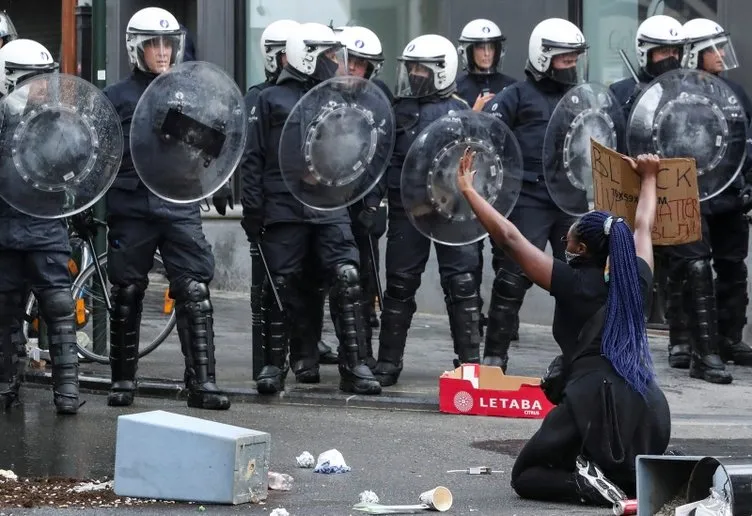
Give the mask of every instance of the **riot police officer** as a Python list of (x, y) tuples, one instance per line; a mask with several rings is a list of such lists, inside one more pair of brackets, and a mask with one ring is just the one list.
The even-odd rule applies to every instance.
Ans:
[(625, 78), (610, 85), (611, 91), (624, 109), (625, 116), (628, 120), (632, 105), (645, 86), (657, 77), (666, 72), (680, 68), (684, 49), (685, 40), (681, 24), (672, 17), (664, 15), (656, 15), (646, 19), (639, 25), (635, 38), (635, 46), (639, 67), (637, 74), (640, 83), (636, 84), (633, 77)]
[(274, 286), (283, 305), (281, 311), (272, 295), (271, 285), (267, 283), (264, 290), (264, 318), (265, 365), (256, 380), (259, 393), (272, 394), (283, 390), (288, 367), (287, 360), (291, 328), (306, 308), (300, 305), (304, 300), (299, 294), (304, 265), (312, 260), (318, 262), (332, 285), (329, 298), (334, 305), (335, 327), (339, 341), (340, 390), (358, 394), (379, 394), (381, 388), (365, 362), (367, 354), (358, 269), (358, 254), (347, 210), (316, 211), (300, 203), (288, 189), (281, 174), (278, 153), (282, 128), (293, 107), (312, 87), (344, 71), (344, 51), (333, 30), (323, 24), (307, 23), (299, 26), (287, 39), (286, 50), (287, 63), (274, 86), (261, 92), (254, 107), (257, 118), (252, 124), (246, 153), (242, 164), (243, 204), (243, 226), (249, 239), (258, 243), (264, 250)]
[[(414, 227), (403, 206), (400, 191), (402, 167), (410, 147), (421, 132), (434, 121), (451, 112), (469, 109), (469, 105), (455, 94), (458, 59), (456, 49), (449, 40), (441, 36), (430, 34), (421, 36), (408, 43), (398, 61), (398, 81), (394, 106), (397, 129), (395, 147), (391, 163), (379, 186), (366, 196), (366, 206), (375, 206), (382, 197), (386, 188), (389, 203), (386, 262), (386, 289), (384, 293), (377, 365), (374, 372), (383, 387), (397, 383), (403, 365), (403, 356), (408, 332), (416, 307), (415, 296), (430, 253), (431, 241)], [(479, 363), (480, 331), (480, 297), (475, 273), (478, 267), (479, 255), (477, 245), (451, 246), (436, 243), (435, 247), (455, 351), (462, 363)]]
[[(379, 252), (378, 241), (386, 231), (386, 206), (381, 206), (381, 199), (370, 198), (372, 205), (366, 205), (365, 199), (360, 201), (349, 207), (353, 232), (359, 251), (361, 267), (360, 272), (363, 308), (366, 319), (369, 323), (366, 328), (366, 336), (368, 343), (368, 363), (372, 370), (376, 363), (372, 349), (372, 327), (378, 327), (378, 318), (375, 311), (375, 300), (378, 290), (375, 274), (379, 271)], [(357, 26), (341, 27), (339, 34), (340, 39), (348, 51), (348, 74), (373, 81), (385, 94), (391, 105), (394, 101), (393, 94), (382, 80), (377, 78), (384, 61), (381, 42), (376, 34), (368, 28)], [(373, 250), (374, 263), (372, 263), (371, 250)]]
[[(715, 282), (720, 358), (726, 362), (731, 361), (738, 365), (752, 366), (752, 348), (743, 341), (742, 336), (746, 320), (746, 311), (748, 303), (746, 262), (749, 240), (749, 223), (745, 215), (752, 205), (752, 164), (749, 155), (742, 172), (733, 183), (720, 194), (703, 203), (703, 228), (707, 230), (707, 239), (694, 245), (702, 258), (707, 258), (709, 251), (716, 276)], [(736, 68), (738, 63), (729, 34), (716, 22), (706, 19), (693, 19), (683, 25), (687, 43), (684, 59), (686, 68), (700, 70), (716, 75), (728, 84), (742, 103), (748, 121), (752, 120), (752, 101), (740, 85), (720, 75), (722, 72)], [(693, 320), (696, 314), (684, 312), (683, 321)], [(712, 280), (712, 274), (706, 271), (702, 277), (706, 283)], [(710, 265), (704, 259), (701, 266), (705, 269)], [(712, 291), (710, 285), (705, 284), (703, 291)]]
[[(635, 38), (635, 50), (638, 61), (637, 83), (633, 77), (620, 80), (610, 86), (610, 90), (622, 106), (626, 121), (628, 120), (635, 101), (648, 84), (663, 74), (680, 68), (684, 53), (685, 36), (681, 23), (672, 17), (664, 15), (656, 15), (648, 18), (639, 25)], [(679, 305), (676, 296), (682, 296), (668, 278), (669, 252), (665, 247), (656, 247), (654, 251), (656, 264), (654, 287), (654, 309), (660, 312), (664, 310), (663, 304), (664, 298), (666, 316), (669, 327), (674, 329), (670, 331), (669, 362), (674, 364), (677, 359), (681, 364), (686, 360), (686, 368), (689, 364), (689, 334), (681, 328), (687, 324), (681, 320)], [(624, 140), (620, 139), (620, 152), (627, 153)], [(679, 356), (673, 357), (672, 350), (679, 350)]]
[(460, 35), (458, 50), (462, 65), (465, 72), (457, 80), (457, 94), (471, 106), (475, 109), (481, 110), (486, 103), (507, 86), (515, 82), (514, 78), (501, 73), (506, 39), (498, 25), (488, 19), (475, 19), (466, 24)]
[[(165, 201), (148, 190), (135, 171), (128, 143), (117, 177), (107, 195), (108, 251), (108, 273), (112, 288), (113, 309), (110, 315), (110, 360), (112, 372), (112, 384), (108, 399), (109, 406), (127, 406), (133, 403), (135, 392), (142, 304), (156, 248), (160, 250), (170, 283), (170, 295), (175, 301), (178, 334), (185, 361), (185, 382), (188, 393), (188, 407), (222, 410), (230, 407), (229, 398), (220, 391), (215, 382), (215, 350), (213, 324), (213, 309), (208, 285), (213, 278), (215, 262), (211, 249), (203, 233), (198, 203), (181, 204)], [(172, 14), (163, 9), (150, 7), (136, 12), (128, 23), (126, 31), (126, 46), (132, 71), (130, 76), (103, 90), (120, 115), (127, 143), (131, 118), (143, 93), (156, 77), (182, 61), (184, 48), (185, 34)]]
[[(26, 286), (30, 285), (39, 305), (40, 313), (46, 324), (52, 368), (53, 394), (56, 411), (61, 414), (76, 414), (79, 408), (78, 357), (73, 299), (71, 293), (71, 281), (68, 265), (71, 252), (66, 224), (60, 219), (46, 219), (29, 216), (15, 209), (3, 199), (0, 203), (0, 217), (3, 221), (3, 227), (0, 231), (0, 362), (0, 408), (6, 408), (16, 402), (19, 388), (17, 348), (12, 339), (13, 324), (18, 323), (19, 308), (25, 306)], [(0, 48), (0, 93), (4, 96), (9, 95), (17, 83), (38, 74), (55, 72), (58, 67), (48, 50), (38, 42), (26, 39), (14, 39)], [(19, 113), (12, 112), (10, 106), (5, 106), (3, 128), (12, 126), (10, 121), (18, 117)], [(7, 134), (2, 130), (3, 152), (9, 152), (11, 131)], [(32, 102), (30, 97), (24, 109)]]
[[(529, 41), (528, 59), (525, 70), (526, 80), (515, 83), (507, 87), (485, 106), (484, 111), (498, 117), (509, 126), (519, 142), (523, 156), (523, 184), (519, 198), (509, 218), (532, 243), (543, 250), (550, 242), (555, 258), (565, 259), (565, 238), (574, 218), (561, 210), (550, 197), (544, 177), (542, 153), (546, 129), (553, 110), (567, 91), (581, 81), (578, 64), (586, 58), (587, 45), (581, 31), (569, 21), (557, 18), (550, 18), (539, 23), (532, 32)], [(493, 245), (493, 264), (496, 275), (489, 307), (483, 363), (500, 367), (506, 372), (509, 345), (516, 328), (517, 317), (526, 292), (533, 284), (523, 275), (521, 269), (504, 254), (503, 250)]]

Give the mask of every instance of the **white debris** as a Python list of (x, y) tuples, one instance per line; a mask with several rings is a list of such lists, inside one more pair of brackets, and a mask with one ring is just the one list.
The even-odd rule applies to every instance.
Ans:
[(367, 490), (360, 493), (359, 498), (361, 503), (371, 503), (376, 504), (380, 501), (378, 497), (374, 491)]
[(332, 449), (322, 453), (318, 457), (314, 472), (317, 473), (332, 474), (349, 472), (351, 469), (345, 462), (343, 455), (337, 449)]
[(314, 468), (315, 460), (312, 454), (308, 451), (304, 451), (300, 456), (296, 457), (296, 461), (299, 468)]
[(294, 481), (293, 477), (287, 474), (272, 472), (268, 472), (268, 488), (272, 490), (285, 491), (291, 490), (293, 485)]
[(89, 492), (100, 491), (108, 489), (112, 489), (114, 484), (113, 481), (103, 482), (104, 483), (96, 482), (89, 482), (80, 484), (72, 488), (73, 491), (77, 493)]
[(19, 480), (17, 476), (13, 471), (9, 470), (0, 470), (0, 478), (15, 481)]
[(276, 508), (271, 512), (269, 516), (290, 516), (290, 514), (286, 509), (282, 508)]

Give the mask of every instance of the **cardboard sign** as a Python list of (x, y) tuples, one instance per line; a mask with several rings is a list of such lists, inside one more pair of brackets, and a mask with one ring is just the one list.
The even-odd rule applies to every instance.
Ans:
[[(677, 245), (699, 241), (702, 237), (700, 204), (695, 160), (685, 158), (661, 159), (661, 168), (657, 178), (657, 190), (658, 198), (655, 222), (652, 232), (653, 245)], [(640, 190), (640, 178), (621, 154), (605, 147), (591, 138), (594, 200), (595, 209), (607, 211), (628, 221), (630, 228), (634, 229), (634, 222)]]

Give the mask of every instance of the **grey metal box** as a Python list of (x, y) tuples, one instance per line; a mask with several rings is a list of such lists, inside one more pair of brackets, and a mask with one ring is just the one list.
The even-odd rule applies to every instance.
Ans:
[(685, 488), (683, 495), (687, 495), (686, 486), (696, 465), (705, 456), (689, 456), (639, 455), (636, 459), (636, 482), (638, 506), (637, 516), (652, 516), (677, 495), (681, 489)]
[(119, 416), (117, 428), (114, 487), (116, 495), (142, 498), (227, 504), (237, 504), (267, 499), (268, 473), (270, 454), (270, 434), (257, 431), (163, 411), (152, 411), (138, 414)]

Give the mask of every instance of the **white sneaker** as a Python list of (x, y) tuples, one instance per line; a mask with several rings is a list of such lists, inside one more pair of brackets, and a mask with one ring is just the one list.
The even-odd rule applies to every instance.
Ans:
[(627, 495), (614, 483), (605, 477), (604, 473), (592, 462), (585, 459), (581, 456), (578, 456), (576, 461), (577, 473), (577, 484), (583, 496), (596, 503), (602, 501), (612, 505), (620, 501), (628, 499)]

